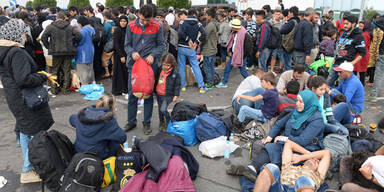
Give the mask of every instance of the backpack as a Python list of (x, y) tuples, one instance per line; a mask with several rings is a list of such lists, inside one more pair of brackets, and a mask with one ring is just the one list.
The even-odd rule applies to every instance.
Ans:
[(199, 115), (199, 116), (196, 123), (196, 127), (195, 130), (197, 139), (202, 142), (208, 140), (216, 138), (220, 136), (227, 135), (227, 129), (223, 121), (220, 120), (213, 115), (209, 113), (204, 112)]
[(223, 122), (228, 130), (232, 130), (234, 125), (233, 124), (235, 118), (234, 114), (228, 111), (226, 111), (222, 109), (217, 109), (219, 110), (212, 110), (210, 113)]
[(247, 56), (251, 56), (253, 55), (254, 43), (252, 36), (248, 33), (246, 33), (244, 41), (244, 56), (249, 57)]
[(270, 31), (270, 37), (268, 41), (267, 46), (270, 49), (275, 49), (280, 47), (282, 43), (282, 36), (279, 29), (276, 27), (270, 26), (271, 30), (270, 29), (271, 33)]
[(372, 134), (370, 134), (368, 130), (365, 128), (361, 126), (353, 124), (345, 124), (347, 125), (343, 125), (348, 129), (349, 133), (349, 135), (351, 142), (352, 143), (356, 141), (356, 140), (365, 139), (371, 141), (374, 139)]
[(141, 99), (145, 99), (149, 98), (152, 94), (154, 89), (155, 81), (154, 73), (152, 67), (142, 58), (140, 58), (133, 64), (131, 76), (132, 94), (138, 98)]
[(294, 36), (295, 30), (297, 26), (297, 24), (298, 24), (296, 20), (293, 20), (295, 24), (292, 30), (287, 34), (282, 37), (282, 46), (285, 50), (286, 51), (290, 53), (293, 51), (294, 41)]
[(91, 25), (94, 29), (95, 30), (95, 34), (93, 38), (93, 44), (101, 46), (104, 46), (107, 40), (107, 33), (102, 23), (98, 21), (94, 22), (93, 23), (91, 19), (90, 22)]
[(80, 152), (75, 155), (68, 166), (62, 179), (63, 183), (59, 191), (60, 192), (95, 192), (100, 191), (101, 185), (103, 181), (104, 173), (104, 165), (102, 160), (93, 153), (87, 152)]
[(352, 154), (351, 146), (349, 141), (348, 136), (335, 134), (330, 134), (325, 137), (323, 142), (324, 146), (324, 148), (330, 150), (331, 156), (331, 161), (329, 169), (333, 172), (337, 172), (339, 170), (340, 160), (343, 156)]
[(41, 131), (37, 134), (36, 134), (28, 145), (28, 157), (34, 169), (46, 185), (49, 190), (54, 191), (58, 191), (61, 184), (60, 179), (64, 173), (72, 158), (75, 153), (73, 144), (71, 142), (68, 137), (59, 132), (55, 130), (51, 130), (49, 131)]
[(202, 113), (203, 112), (207, 112), (207, 108), (205, 104), (197, 104), (187, 101), (182, 101), (175, 104), (171, 113), (171, 121), (175, 122), (180, 121), (185, 121), (193, 119), (198, 115)]

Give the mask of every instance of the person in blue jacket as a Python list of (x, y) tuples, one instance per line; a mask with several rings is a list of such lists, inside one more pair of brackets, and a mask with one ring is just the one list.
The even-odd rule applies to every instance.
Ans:
[(114, 156), (118, 148), (125, 142), (127, 137), (124, 131), (119, 126), (117, 121), (114, 117), (114, 99), (113, 95), (108, 93), (103, 95), (100, 99), (96, 101), (96, 104), (83, 109), (77, 114), (72, 115), (69, 120), (71, 125), (76, 129), (75, 152), (93, 152), (97, 154), (101, 159), (105, 159), (111, 156)]
[(77, 54), (75, 58), (76, 65), (77, 71), (79, 75), (80, 81), (83, 85), (90, 84), (96, 81), (95, 80), (95, 79), (93, 67), (93, 61), (95, 49), (94, 50), (93, 39), (94, 35), (95, 37), (95, 32), (94, 28), (90, 25), (89, 20), (84, 16), (80, 16), (77, 20), (78, 23), (81, 29), (80, 32), (82, 36), (82, 37), (81, 41), (77, 44)]

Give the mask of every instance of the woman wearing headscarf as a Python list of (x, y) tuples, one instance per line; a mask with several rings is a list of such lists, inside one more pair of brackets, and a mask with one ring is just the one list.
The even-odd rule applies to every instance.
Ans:
[(362, 34), (364, 37), (365, 46), (366, 50), (366, 54), (354, 67), (354, 72), (356, 76), (358, 71), (359, 73), (360, 80), (363, 85), (365, 85), (365, 78), (370, 58), (370, 50), (372, 34), (372, 26), (371, 22), (366, 20), (367, 21), (360, 21), (359, 23), (359, 27), (363, 32)]
[(34, 110), (29, 109), (25, 103), (20, 90), (24, 88), (32, 88), (40, 86), (47, 80), (47, 76), (43, 74), (37, 73), (38, 66), (30, 55), (26, 51), (23, 46), (25, 42), (27, 30), (25, 24), (11, 18), (7, 23), (0, 27), (0, 74), (4, 88), (5, 96), (9, 108), (16, 120), (15, 130), (20, 131), (20, 141), (24, 162), (21, 175), (20, 182), (25, 183), (37, 182), (41, 181), (38, 175), (32, 170), (32, 166), (28, 158), (28, 143), (31, 141), (32, 137), (40, 131), (49, 129), (54, 123), (49, 105), (42, 106), (38, 109)]
[(115, 95), (127, 94), (128, 92), (128, 71), (126, 67), (126, 53), (124, 49), (125, 36), (126, 32), (126, 28), (128, 23), (128, 19), (125, 15), (119, 17), (119, 24), (117, 28), (115, 30), (113, 36), (113, 43), (115, 52), (114, 57), (115, 65), (113, 69), (112, 86), (112, 94)]

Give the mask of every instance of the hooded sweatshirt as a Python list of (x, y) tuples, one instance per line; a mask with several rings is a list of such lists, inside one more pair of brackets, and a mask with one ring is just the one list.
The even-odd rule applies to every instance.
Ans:
[(346, 61), (350, 62), (354, 60), (357, 54), (358, 54), (363, 57), (366, 55), (366, 50), (364, 38), (360, 29), (356, 27), (352, 30), (350, 34), (346, 32), (342, 33), (336, 45), (335, 65), (338, 65)]
[[(206, 33), (203, 26), (196, 18), (192, 16), (188, 16), (185, 20), (181, 22), (178, 33), (179, 35), (179, 40), (178, 44), (179, 46), (189, 48), (189, 42), (190, 40), (194, 43), (198, 44), (203, 41), (206, 37)], [(199, 33), (200, 31), (200, 35), (199, 37)]]
[(125, 133), (119, 126), (116, 120), (113, 116), (113, 112), (107, 108), (97, 108), (93, 105), (89, 106), (89, 107), (82, 110), (77, 114), (72, 115), (69, 120), (71, 125), (76, 128), (76, 135), (75, 148), (76, 152), (84, 152), (88, 151), (92, 152), (96, 152), (101, 159), (105, 159), (111, 156), (114, 156), (120, 144), (124, 143), (127, 137)]

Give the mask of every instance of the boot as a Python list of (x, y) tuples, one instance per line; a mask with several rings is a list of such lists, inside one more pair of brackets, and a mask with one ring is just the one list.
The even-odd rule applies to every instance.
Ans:
[(147, 124), (143, 124), (143, 131), (145, 135), (149, 135), (152, 131), (151, 126), (150, 128), (150, 123), (145, 123)]

